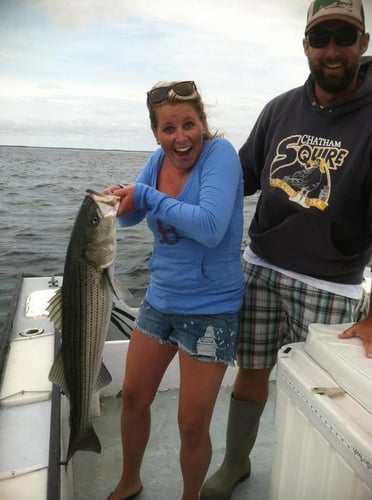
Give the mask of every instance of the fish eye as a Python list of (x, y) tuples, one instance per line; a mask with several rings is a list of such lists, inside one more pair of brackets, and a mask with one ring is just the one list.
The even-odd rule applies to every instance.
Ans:
[(97, 216), (92, 216), (91, 220), (91, 224), (93, 225), (97, 225), (99, 222), (99, 217)]

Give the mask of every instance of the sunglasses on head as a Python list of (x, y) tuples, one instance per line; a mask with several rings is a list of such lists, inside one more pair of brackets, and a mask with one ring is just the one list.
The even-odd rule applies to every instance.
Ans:
[(327, 47), (330, 42), (332, 38), (337, 46), (342, 47), (347, 47), (351, 46), (355, 44), (361, 31), (357, 28), (350, 25), (331, 31), (326, 30), (318, 28), (319, 29), (314, 29), (306, 33), (306, 37), (309, 44), (312, 48), (323, 48)]
[(161, 87), (157, 87), (147, 92), (147, 97), (148, 103), (153, 104), (159, 104), (168, 98), (169, 93), (171, 90), (177, 95), (181, 97), (187, 97), (192, 95), (198, 91), (194, 82), (195, 81), (181, 81), (183, 82), (178, 82), (172, 85)]

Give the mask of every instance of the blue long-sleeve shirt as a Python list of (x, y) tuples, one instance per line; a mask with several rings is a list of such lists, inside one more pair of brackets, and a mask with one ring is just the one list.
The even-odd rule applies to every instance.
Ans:
[(154, 235), (154, 244), (153, 253), (149, 263), (151, 278), (145, 297), (155, 308), (164, 313), (185, 314), (215, 314), (238, 311), (241, 305), (244, 289), (244, 280), (240, 255), (243, 225), (243, 184), (241, 167), (237, 154), (231, 144), (222, 138), (205, 141), (201, 155), (191, 171), (185, 186), (176, 198), (159, 192), (155, 187), (164, 156), (162, 148), (155, 151), (148, 161), (137, 179), (134, 193), (136, 210), (133, 214), (119, 217), (119, 223), (123, 226), (135, 225), (146, 216), (148, 225)]

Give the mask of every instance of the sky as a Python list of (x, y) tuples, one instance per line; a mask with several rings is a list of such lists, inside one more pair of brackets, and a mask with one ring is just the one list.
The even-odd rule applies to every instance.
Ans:
[[(0, 145), (140, 150), (152, 151), (156, 146), (149, 124), (145, 94), (158, 80), (194, 80), (202, 94), (211, 128), (219, 130), (238, 148), (244, 143), (259, 113), (268, 100), (292, 87), (302, 85), (309, 73), (302, 46), (308, 0), (135, 0), (0, 0)], [(372, 0), (364, 0), (368, 28), (372, 31)], [(372, 54), (372, 43), (367, 54)]]

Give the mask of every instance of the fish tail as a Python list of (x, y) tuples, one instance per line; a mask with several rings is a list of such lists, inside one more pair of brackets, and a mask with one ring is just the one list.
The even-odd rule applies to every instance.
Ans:
[(70, 440), (67, 454), (66, 463), (68, 463), (76, 451), (80, 450), (83, 451), (90, 451), (100, 453), (102, 448), (99, 440), (96, 434), (92, 425), (91, 425), (85, 434), (81, 436), (77, 436), (76, 438)]

